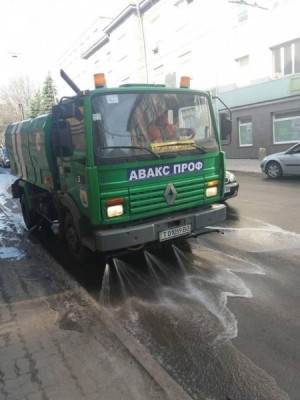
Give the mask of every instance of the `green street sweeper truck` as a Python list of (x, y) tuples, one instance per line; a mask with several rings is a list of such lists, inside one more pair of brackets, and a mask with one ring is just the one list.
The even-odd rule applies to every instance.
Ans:
[(226, 114), (222, 114), (219, 123), (214, 110), (212, 98), (208, 92), (190, 89), (188, 77), (183, 77), (179, 87), (173, 88), (151, 84), (128, 84), (108, 89), (103, 74), (95, 74), (95, 89), (82, 91), (76, 85), (62, 70), (62, 76), (75, 92), (74, 96), (62, 98), (58, 104), (53, 106), (51, 113), (13, 123), (8, 126), (5, 133), (6, 145), (11, 165), (11, 171), (17, 178), (12, 187), (13, 197), (19, 198), (26, 227), (30, 229), (36, 226), (59, 223), (59, 236), (65, 240), (73, 257), (78, 260), (83, 260), (87, 249), (102, 252), (111, 252), (126, 249), (133, 250), (149, 244), (156, 244), (201, 233), (205, 227), (220, 223), (226, 218), (226, 206), (220, 203), (223, 196), (225, 171), (225, 155), (221, 148), (221, 138), (230, 134), (231, 124)]

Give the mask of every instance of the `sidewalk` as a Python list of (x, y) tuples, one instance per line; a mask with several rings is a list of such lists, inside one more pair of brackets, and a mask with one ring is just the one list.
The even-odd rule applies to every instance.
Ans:
[(243, 172), (262, 173), (260, 166), (260, 160), (256, 159), (226, 159), (226, 169), (232, 172)]
[(125, 400), (168, 400), (186, 400), (191, 398), (167, 373), (137, 341), (132, 338), (112, 317), (109, 311), (92, 299), (45, 251), (40, 245), (30, 242), (25, 231), (19, 232), (13, 223), (5, 206), (0, 205), (0, 398), (4, 400)]

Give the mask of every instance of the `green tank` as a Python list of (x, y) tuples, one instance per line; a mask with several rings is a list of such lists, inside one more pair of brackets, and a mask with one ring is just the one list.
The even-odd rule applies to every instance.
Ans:
[(7, 128), (5, 134), (7, 150), (11, 158), (11, 169), (12, 173), (21, 179), (46, 190), (56, 190), (55, 183), (57, 180), (57, 170), (55, 166), (55, 162), (52, 149), (51, 126), (51, 114), (46, 114), (36, 118), (10, 124)]

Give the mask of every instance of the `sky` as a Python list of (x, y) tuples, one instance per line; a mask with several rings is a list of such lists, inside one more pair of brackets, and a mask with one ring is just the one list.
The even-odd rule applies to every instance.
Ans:
[(9, 0), (0, 0), (0, 14), (1, 18), (0, 31), (0, 57), (1, 63), (0, 86), (7, 85), (13, 77), (28, 76), (36, 86), (41, 85), (49, 71), (55, 69), (56, 65), (59, 73), (58, 60), (66, 50), (72, 46), (76, 41), (92, 24), (99, 17), (115, 17), (128, 4), (128, 0)]

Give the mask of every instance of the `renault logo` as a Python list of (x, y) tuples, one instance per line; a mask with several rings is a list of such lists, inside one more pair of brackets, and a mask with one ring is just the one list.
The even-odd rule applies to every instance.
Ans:
[(164, 193), (164, 197), (168, 205), (173, 205), (177, 197), (177, 192), (173, 184), (171, 183), (169, 184), (168, 184)]

